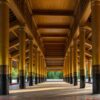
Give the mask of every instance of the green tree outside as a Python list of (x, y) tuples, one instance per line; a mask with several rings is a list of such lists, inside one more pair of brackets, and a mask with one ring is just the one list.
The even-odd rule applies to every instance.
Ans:
[(48, 72), (47, 74), (47, 78), (50, 79), (62, 79), (63, 77), (63, 72)]

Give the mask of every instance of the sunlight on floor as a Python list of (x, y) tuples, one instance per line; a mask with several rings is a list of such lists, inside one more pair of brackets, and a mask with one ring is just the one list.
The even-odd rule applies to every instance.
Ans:
[[(26, 88), (27, 89), (20, 89), (14, 90), (10, 90), (10, 95), (8, 96), (0, 97), (0, 100), (29, 100), (27, 99), (34, 100), (52, 100), (50, 99), (55, 100), (100, 100), (100, 95), (92, 95), (92, 84), (90, 84), (86, 83), (86, 88), (82, 89), (79, 88), (79, 84), (78, 82), (78, 86), (74, 86), (70, 84), (63, 82), (47, 82), (43, 83), (29, 87), (28, 85)], [(17, 85), (13, 86), (11, 87), (13, 88), (17, 87), (15, 86)], [(18, 88), (18, 85), (17, 86)]]

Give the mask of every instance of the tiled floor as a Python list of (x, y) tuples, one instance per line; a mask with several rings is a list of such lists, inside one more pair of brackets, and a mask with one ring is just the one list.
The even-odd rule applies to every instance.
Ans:
[[(27, 86), (27, 88), (22, 90), (20, 90), (19, 91), (18, 86), (13, 86), (9, 88), (13, 90), (10, 90), (10, 95), (8, 96), (0, 96), (0, 100), (100, 100), (100, 95), (92, 95), (92, 85), (90, 84), (86, 84), (86, 88), (84, 89), (80, 89), (79, 86), (75, 86), (68, 84), (64, 82), (47, 82), (40, 84), (30, 87)], [(14, 90), (15, 89), (17, 90)]]

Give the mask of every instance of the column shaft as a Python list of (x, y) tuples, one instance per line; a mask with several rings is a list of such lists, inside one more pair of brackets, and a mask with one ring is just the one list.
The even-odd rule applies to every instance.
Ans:
[(68, 83), (70, 83), (70, 53), (68, 51)]
[(93, 48), (92, 46), (92, 50), (93, 56), (92, 54), (93, 58), (93, 63), (92, 68), (93, 72), (92, 70), (93, 76), (93, 93), (96, 94), (100, 93), (100, 0), (90, 0), (92, 1), (91, 5), (92, 3), (92, 33), (93, 31), (92, 37), (92, 41), (93, 45), (92, 43)]
[(73, 77), (72, 72), (73, 74), (73, 48), (71, 46), (70, 51), (70, 84), (73, 84)]
[(84, 88), (85, 86), (85, 29), (84, 28), (80, 28), (80, 88)]
[(18, 67), (17, 69), (18, 71), (17, 82), (18, 84), (19, 82), (19, 61), (17, 62), (18, 64), (17, 63)]
[(18, 30), (20, 31), (19, 36), (19, 43), (20, 41), (19, 50), (19, 55), (20, 53), (19, 58), (19, 85), (20, 89), (26, 88), (25, 87), (25, 41), (26, 35), (24, 31), (23, 33), (23, 27), (22, 27)]
[(65, 71), (66, 61), (65, 63), (66, 58), (64, 58), (64, 62), (63, 71), (63, 78), (65, 82), (66, 80)]
[(38, 66), (37, 65), (38, 68), (38, 83), (40, 83), (40, 51), (38, 51), (38, 55), (37, 60), (38, 64), (37, 62)]
[(66, 82), (68, 82), (68, 54), (66, 57), (66, 62), (65, 60), (66, 66), (65, 64), (66, 76)]
[(38, 58), (37, 52), (37, 48), (35, 48), (35, 84), (38, 84), (38, 68), (37, 65), (38, 67), (37, 62), (37, 56)]
[(74, 72), (74, 86), (78, 85), (77, 84), (77, 63), (78, 65), (77, 56), (77, 39), (75, 39), (74, 42), (74, 53), (73, 57), (74, 55), (74, 60), (72, 61), (74, 61), (73, 65), (74, 63), (74, 68), (73, 66)]
[(28, 76), (29, 80), (29, 86), (32, 86), (33, 84), (33, 42), (34, 41), (30, 40), (29, 49), (30, 53), (29, 51), (29, 78)]
[(8, 78), (8, 58), (9, 54), (8, 56), (9, 50), (9, 9), (7, 3), (7, 1), (5, 0), (0, 0), (0, 95), (4, 95), (9, 94)]
[(92, 60), (89, 59), (88, 62), (88, 82), (91, 83), (91, 70), (92, 64)]
[(12, 58), (9, 58), (9, 82), (11, 85), (12, 81)]

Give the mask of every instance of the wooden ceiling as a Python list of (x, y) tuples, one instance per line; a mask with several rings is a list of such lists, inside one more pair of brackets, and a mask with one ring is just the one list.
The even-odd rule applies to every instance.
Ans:
[[(70, 42), (69, 42), (73, 34), (72, 31), (76, 24), (76, 19), (77, 13), (76, 13), (78, 9), (79, 0), (25, 0), (26, 3), (30, 13), (31, 16), (32, 14), (32, 20), (34, 24), (36, 31), (34, 31), (33, 36), (35, 33), (35, 39), (37, 36), (38, 41), (39, 42), (35, 44), (41, 43), (43, 52), (46, 60), (47, 66), (63, 66), (65, 54), (66, 54), (66, 48), (68, 48)], [(8, 2), (11, 6), (10, 15), (10, 52), (11, 56), (16, 57), (14, 58), (18, 57), (18, 48), (19, 44), (18, 37), (18, 28), (20, 24), (20, 19), (15, 12), (10, 2), (14, 0), (12, 0)], [(86, 38), (86, 44), (85, 42), (86, 48), (86, 55), (87, 57), (91, 57), (91, 52), (92, 48), (91, 43), (91, 37), (92, 35), (90, 22), (91, 17), (89, 11), (88, 14), (84, 11), (83, 14), (83, 19), (82, 21), (86, 24), (84, 24), (87, 29)], [(28, 44), (29, 46), (28, 39), (28, 32), (26, 29), (25, 31), (27, 35), (26, 44), (26, 55), (28, 51), (29, 53)], [(85, 9), (87, 12), (88, 5), (86, 5)], [(78, 34), (77, 37), (78, 39)], [(86, 15), (84, 14), (86, 13)], [(89, 9), (90, 11), (90, 8)]]
[(29, 0), (30, 2), (33, 15), (33, 19), (35, 20), (37, 27), (38, 32), (43, 44), (45, 50), (45, 54), (46, 58), (51, 58), (47, 60), (47, 65), (50, 66), (57, 66), (55, 65), (62, 66), (63, 64), (63, 60), (59, 60), (55, 58), (64, 58), (65, 53), (66, 43), (68, 39), (70, 32), (70, 30), (73, 24), (74, 20), (74, 9), (76, 4), (76, 0), (72, 1), (74, 0), (45, 0)]

